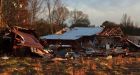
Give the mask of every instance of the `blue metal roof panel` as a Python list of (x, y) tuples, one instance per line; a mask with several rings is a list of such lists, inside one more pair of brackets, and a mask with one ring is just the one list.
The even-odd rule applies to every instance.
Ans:
[(96, 34), (101, 32), (103, 29), (104, 28), (98, 27), (93, 27), (95, 28), (91, 27), (77, 27), (73, 28), (73, 29), (69, 31), (64, 33), (65, 34), (59, 35), (50, 35), (41, 37), (41, 39), (55, 39), (68, 40), (75, 40), (81, 38), (83, 36), (89, 36), (96, 35)]
[(49, 35), (45, 36), (42, 36), (41, 39), (59, 39), (60, 37), (60, 35)]
[(90, 27), (76, 27), (74, 28), (70, 31), (63, 34), (61, 35), (72, 36), (89, 36), (94, 35), (102, 31), (104, 29), (100, 27), (94, 27), (96, 28)]

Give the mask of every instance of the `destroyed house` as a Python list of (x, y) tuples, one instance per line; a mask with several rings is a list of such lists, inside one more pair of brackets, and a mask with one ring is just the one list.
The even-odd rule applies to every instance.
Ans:
[(109, 49), (116, 47), (129, 48), (129, 50), (131, 50), (135, 49), (136, 50), (140, 48), (140, 45), (138, 45), (139, 43), (139, 39), (138, 41), (139, 38), (135, 36), (136, 37), (132, 36), (124, 35), (123, 31), (121, 30), (120, 26), (113, 26), (109, 27), (105, 27), (102, 32), (97, 35), (97, 37), (98, 43), (97, 41), (98, 47), (102, 48)]
[[(43, 47), (40, 43), (38, 39), (34, 36), (28, 33), (22, 32), (18, 30), (12, 30), (13, 33), (15, 33), (15, 42), (13, 43), (17, 44), (17, 42), (21, 42), (17, 45), (22, 46), (33, 47), (34, 48), (43, 49)], [(18, 38), (18, 36), (19, 36), (19, 37)]]
[(87, 43), (92, 42), (93, 42), (93, 40), (96, 34), (100, 33), (101, 32), (103, 28), (101, 27), (76, 27), (72, 29), (71, 30), (64, 33), (64, 34), (59, 35), (53, 34), (55, 35), (49, 35), (41, 37), (41, 39), (45, 40), (45, 42), (46, 40), (48, 44), (55, 44), (68, 45), (72, 45), (72, 47), (77, 48), (82, 48), (80, 47), (84, 46), (85, 42), (89, 42)]
[(108, 37), (108, 36), (113, 37), (114, 36), (115, 37), (119, 37), (124, 36), (124, 33), (123, 32), (119, 26), (113, 26), (109, 27), (105, 27), (101, 33), (99, 33), (99, 36), (103, 36)]
[[(3, 44), (1, 50), (2, 51), (3, 49), (4, 53), (7, 53), (11, 55), (18, 56), (29, 56), (33, 54), (38, 55), (44, 54), (47, 53), (43, 50), (43, 46), (39, 43), (41, 42), (37, 39), (37, 36), (34, 31), (35, 30), (31, 30), (18, 27), (14, 27), (10, 29), (9, 28), (9, 32), (2, 36), (3, 42), (2, 40)], [(37, 51), (40, 51), (40, 53), (37, 53)]]
[(101, 48), (109, 49), (115, 47), (124, 45), (122, 43), (122, 37), (124, 37), (124, 33), (123, 32), (119, 26), (112, 26), (110, 27), (105, 27), (102, 32), (97, 35), (97, 39), (98, 43), (97, 41), (98, 46), (96, 47)]

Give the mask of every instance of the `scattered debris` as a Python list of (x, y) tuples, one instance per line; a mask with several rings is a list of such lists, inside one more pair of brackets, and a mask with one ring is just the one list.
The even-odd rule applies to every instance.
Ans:
[(108, 60), (112, 59), (112, 55), (110, 55), (105, 58)]
[(60, 58), (54, 58), (51, 60), (56, 61), (64, 61), (68, 59)]
[(95, 58), (95, 61), (99, 61), (99, 58)]
[[(37, 36), (33, 30), (17, 27), (11, 27), (13, 28), (9, 29), (9, 32), (4, 32), (6, 33), (2, 36), (4, 44), (3, 45), (3, 49), (7, 49), (2, 52), (9, 53), (10, 53), (17, 56), (20, 55), (29, 55), (33, 53), (34, 53), (42, 57), (46, 57), (44, 58), (50, 57), (54, 55), (59, 54), (65, 57), (65, 54), (70, 51), (77, 52), (75, 53), (69, 53), (70, 57), (75, 58), (81, 56), (79, 55), (76, 54), (78, 53), (83, 50), (83, 55), (100, 56), (108, 56), (107, 59), (112, 59), (112, 57), (107, 55), (111, 55), (115, 54), (119, 55), (123, 54), (127, 56), (130, 55), (124, 50), (129, 49), (130, 49), (130, 42), (132, 45), (132, 42), (125, 37), (120, 27), (119, 26), (115, 26), (113, 27), (105, 27), (104, 29), (101, 27), (94, 27), (96, 28), (90, 27), (76, 27), (62, 34), (58, 35), (50, 35), (42, 37), (41, 38), (42, 40), (46, 42), (44, 46), (54, 45), (51, 47), (54, 47), (53, 48), (50, 55), (50, 52), (46, 50), (44, 50), (44, 48), (41, 44), (38, 37)], [(87, 50), (85, 50), (82, 48), (87, 48)], [(110, 52), (111, 50), (113, 52)], [(68, 49), (63, 49), (66, 48)], [(135, 45), (134, 43), (133, 45)], [(108, 50), (109, 52), (107, 52)]]
[(3, 56), (5, 57), (1, 57), (1, 59), (6, 60), (10, 59), (9, 58), (8, 56)]

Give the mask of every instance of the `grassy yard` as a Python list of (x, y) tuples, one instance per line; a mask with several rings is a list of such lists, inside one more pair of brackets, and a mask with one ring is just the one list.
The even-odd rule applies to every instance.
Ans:
[(136, 57), (138, 58), (129, 57), (125, 57), (117, 56), (119, 57), (114, 57), (111, 59), (106, 59), (106, 57), (89, 57), (72, 60), (56, 61), (51, 61), (44, 58), (39, 58), (21, 57), (10, 57), (9, 59), (5, 60), (0, 58), (0, 75), (140, 75), (140, 58)]

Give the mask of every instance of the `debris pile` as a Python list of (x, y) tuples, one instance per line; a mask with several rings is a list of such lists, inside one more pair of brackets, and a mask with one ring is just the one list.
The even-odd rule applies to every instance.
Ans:
[(44, 48), (40, 43), (39, 39), (38, 39), (37, 35), (36, 35), (34, 30), (26, 29), (22, 28), (15, 26), (17, 27), (13, 27), (9, 29), (1, 36), (2, 42), (3, 43), (1, 49), (1, 53), (4, 54), (16, 56), (30, 56), (34, 55), (37, 56), (35, 55), (43, 56), (48, 54), (50, 54), (43, 49)]

